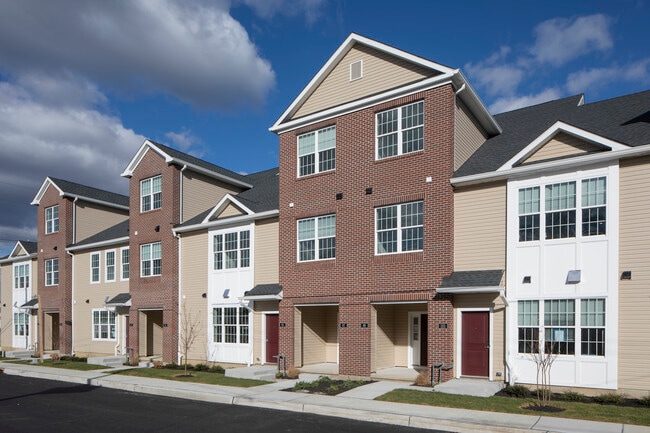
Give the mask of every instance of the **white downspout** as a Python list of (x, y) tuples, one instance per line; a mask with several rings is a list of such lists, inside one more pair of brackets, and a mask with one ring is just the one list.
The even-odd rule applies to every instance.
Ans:
[(465, 90), (466, 86), (466, 85), (464, 82), (461, 87), (455, 92), (455, 96), (456, 96), (464, 90)]
[(183, 202), (184, 193), (183, 195), (183, 174), (186, 169), (187, 169), (187, 165), (185, 165), (181, 168), (180, 173), (180, 187), (179, 185), (180, 192), (180, 196), (179, 217), (179, 223), (183, 223), (184, 222), (183, 215), (184, 211)]
[(504, 304), (504, 316), (505, 338), (506, 343), (505, 344), (506, 350), (505, 359), (505, 363), (507, 371), (507, 377), (504, 381), (510, 385), (514, 385), (516, 378), (513, 373), (513, 370), (510, 361), (510, 333), (511, 335), (510, 327), (508, 321), (509, 307), (510, 305), (505, 294), (505, 290), (500, 290), (499, 293), (500, 298)]
[[(75, 258), (74, 254), (66, 250), (66, 253), (71, 256), (72, 263), (71, 290), (71, 320), (72, 324), (71, 335), (71, 355), (75, 354), (74, 346), (75, 334), (75, 321), (74, 317), (75, 309), (75, 271)], [(43, 308), (40, 304), (38, 308)], [(73, 211), (74, 213), (74, 206)], [(73, 224), (74, 226), (74, 219)]]
[(181, 238), (179, 234), (172, 232), (174, 237), (178, 239), (178, 299), (177, 326), (177, 338), (178, 342), (177, 353), (177, 364), (181, 365), (181, 323), (182, 299), (181, 286), (182, 276), (181, 271), (182, 267), (181, 265), (182, 261), (181, 252)]
[(73, 201), (73, 225), (72, 230), (73, 236), (72, 243), (75, 244), (76, 242), (76, 204), (78, 200), (78, 197), (74, 197), (76, 198)]

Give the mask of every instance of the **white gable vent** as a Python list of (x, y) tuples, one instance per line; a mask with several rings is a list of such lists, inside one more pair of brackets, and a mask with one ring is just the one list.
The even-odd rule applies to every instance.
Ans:
[(357, 61), (350, 64), (350, 81), (353, 81), (362, 78), (362, 59)]

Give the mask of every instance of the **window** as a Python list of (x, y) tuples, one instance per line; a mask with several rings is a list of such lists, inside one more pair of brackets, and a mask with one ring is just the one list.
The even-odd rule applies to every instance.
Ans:
[(128, 248), (125, 248), (121, 249), (121, 280), (128, 280), (130, 275), (130, 255), (129, 250)]
[(243, 307), (218, 307), (213, 309), (213, 341), (216, 343), (245, 344), (249, 344), (249, 313), (247, 309)]
[(336, 127), (332, 126), (298, 136), (298, 172), (299, 177), (331, 170), (335, 170), (336, 152)]
[(561, 300), (544, 300), (544, 320), (545, 352), (551, 352), (555, 354), (575, 355), (575, 300), (571, 299), (565, 299)]
[(59, 207), (60, 206), (56, 205), (45, 209), (45, 233), (47, 234), (54, 233), (59, 231)]
[(15, 265), (13, 269), (14, 275), (14, 289), (21, 289), (30, 287), (30, 280), (29, 282), (30, 274), (30, 266), (28, 262), (27, 264)]
[(59, 281), (59, 267), (58, 258), (51, 259), (45, 260), (45, 285), (48, 286), (54, 285), (58, 285)]
[(298, 235), (298, 262), (330, 259), (334, 259), (336, 251), (336, 216), (332, 214), (320, 217), (298, 220), (297, 225)]
[(581, 354), (589, 356), (605, 356), (605, 299), (582, 299), (581, 304)]
[(147, 179), (141, 181), (141, 212), (144, 212), (160, 208), (162, 200), (162, 178), (161, 175)]
[[(606, 177), (583, 179), (580, 183), (573, 181), (545, 185), (543, 189), (544, 195), (543, 201), (540, 195), (541, 187), (531, 187), (518, 189), (519, 242), (536, 241), (540, 239), (540, 214), (544, 213), (544, 227), (545, 239), (560, 239), (576, 237), (576, 215), (581, 215), (581, 222), (582, 228), (580, 232), (582, 236), (606, 235)], [(575, 202), (578, 194), (582, 197), (580, 203)]]
[(423, 202), (419, 201), (396, 205), (381, 207), (376, 209), (376, 254), (384, 254), (423, 250)]
[(105, 281), (111, 282), (116, 280), (116, 265), (115, 250), (105, 251)]
[(26, 313), (19, 312), (14, 314), (14, 336), (29, 336), (29, 315)]
[(161, 257), (161, 242), (141, 245), (141, 276), (144, 277), (157, 275), (161, 275), (162, 258)]
[(518, 353), (538, 353), (539, 349), (539, 301), (535, 300), (518, 301)]
[(92, 311), (93, 329), (93, 340), (116, 340), (116, 325), (115, 312), (103, 309), (99, 310), (95, 309)]
[(381, 159), (389, 157), (408, 153), (418, 151), (423, 149), (423, 126), (424, 124), (423, 101), (415, 103), (377, 113), (376, 118), (376, 135), (377, 159)]
[(98, 253), (92, 253), (90, 262), (91, 268), (91, 283), (96, 283), (100, 282), (100, 254)]
[(250, 230), (244, 230), (214, 235), (213, 240), (213, 269), (218, 270), (227, 269), (246, 268), (250, 267)]

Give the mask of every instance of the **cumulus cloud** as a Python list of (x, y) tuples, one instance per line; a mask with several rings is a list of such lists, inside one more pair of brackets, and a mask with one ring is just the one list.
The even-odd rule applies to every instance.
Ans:
[(489, 96), (500, 95), (508, 95), (514, 93), (524, 76), (524, 70), (520, 67), (516, 65), (507, 63), (506, 58), (511, 49), (506, 46), (502, 46), (499, 51), (495, 53), (486, 59), (475, 64), (471, 63), (466, 64), (465, 68), (473, 78), (475, 83), (487, 92)]
[[(266, 96), (275, 84), (275, 75), (269, 62), (261, 56), (242, 25), (229, 14), (229, 3), (225, 1), (191, 3), (178, 0), (136, 0), (125, 2), (108, 2), (103, 0), (42, 2), (37, 0), (21, 0), (20, 2), (2, 1), (0, 20), (0, 66), (7, 75), (19, 76), (26, 71), (45, 71), (57, 74), (73, 73), (121, 92), (164, 92), (196, 106), (228, 110), (240, 107), (257, 107), (264, 103)], [(271, 1), (271, 5), (283, 6), (281, 1)]]
[(579, 93), (587, 89), (597, 86), (602, 86), (616, 82), (633, 82), (650, 83), (650, 58), (635, 62), (624, 67), (616, 66), (601, 68), (595, 68), (587, 69), (575, 72), (568, 75), (566, 85), (567, 90), (572, 93)]
[(561, 91), (555, 88), (548, 88), (536, 94), (524, 95), (499, 98), (489, 106), (489, 111), (494, 114), (496, 114), (546, 102), (560, 98), (562, 95)]
[(279, 14), (291, 17), (300, 15), (304, 15), (306, 20), (309, 24), (314, 23), (320, 16), (321, 8), (325, 1), (323, 0), (304, 0), (300, 1), (290, 0), (239, 0), (239, 2), (244, 4), (251, 8), (258, 16), (265, 19), (269, 19)]

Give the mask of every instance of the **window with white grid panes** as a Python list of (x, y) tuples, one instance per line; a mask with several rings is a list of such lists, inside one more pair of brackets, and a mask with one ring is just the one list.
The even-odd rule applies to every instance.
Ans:
[(424, 133), (424, 115), (423, 110), (425, 104), (421, 101), (392, 109), (383, 111), (376, 114), (376, 158), (381, 159), (422, 150), (424, 141), (423, 137)]
[(250, 230), (243, 230), (217, 234), (213, 236), (213, 269), (216, 270), (242, 268), (246, 268), (250, 267)]
[(116, 280), (116, 263), (115, 250), (105, 251), (105, 281), (112, 282)]
[(45, 230), (46, 234), (54, 233), (59, 231), (59, 207), (60, 206), (56, 205), (45, 209)]
[(100, 283), (100, 253), (92, 253), (90, 257), (90, 265), (91, 283)]
[(299, 262), (334, 259), (336, 255), (336, 216), (333, 214), (319, 217), (303, 219), (297, 221), (298, 257)]
[(213, 342), (217, 343), (240, 344), (249, 344), (249, 324), (250, 318), (248, 309), (241, 307), (215, 307), (213, 310)]
[(423, 201), (418, 201), (395, 205), (380, 207), (375, 209), (376, 254), (388, 254), (423, 250)]
[(564, 182), (556, 184), (548, 185), (545, 188), (545, 211), (546, 239), (573, 238), (576, 234), (576, 182)]
[(336, 165), (336, 126), (332, 126), (298, 136), (298, 176), (300, 177), (322, 172), (334, 170)]
[(45, 285), (47, 286), (58, 285), (59, 281), (59, 263), (58, 258), (51, 259), (45, 260)]
[(144, 212), (161, 208), (162, 201), (162, 176), (159, 175), (151, 178), (145, 179), (140, 182), (141, 202), (141, 212)]
[(571, 299), (560, 299), (558, 300), (544, 300), (544, 311), (545, 353), (550, 353), (568, 355), (575, 355), (575, 300)]
[(140, 246), (141, 260), (141, 276), (145, 277), (161, 275), (162, 260), (161, 253), (162, 255), (161, 242), (145, 244)]
[(128, 247), (121, 249), (121, 280), (128, 280), (130, 276), (130, 252)]
[(29, 336), (29, 315), (26, 313), (18, 312), (13, 314), (14, 326), (14, 336)]
[(518, 353), (538, 353), (539, 349), (539, 300), (523, 300), (518, 302)]
[(581, 299), (581, 319), (580, 323), (581, 329), (581, 354), (589, 356), (605, 356), (605, 299)]
[(30, 263), (14, 265), (13, 269), (14, 277), (14, 284), (13, 289), (21, 289), (30, 287)]
[(93, 340), (116, 340), (116, 317), (114, 312), (106, 309), (93, 309), (92, 313), (93, 331)]
[(531, 187), (529, 188), (523, 188), (518, 191), (519, 197), (518, 207), (519, 219), (519, 242), (539, 240), (540, 230), (540, 187)]
[(587, 236), (602, 235), (606, 234), (606, 177), (597, 177), (599, 178), (586, 179), (581, 182), (582, 190), (581, 199), (582, 211), (582, 235)]

